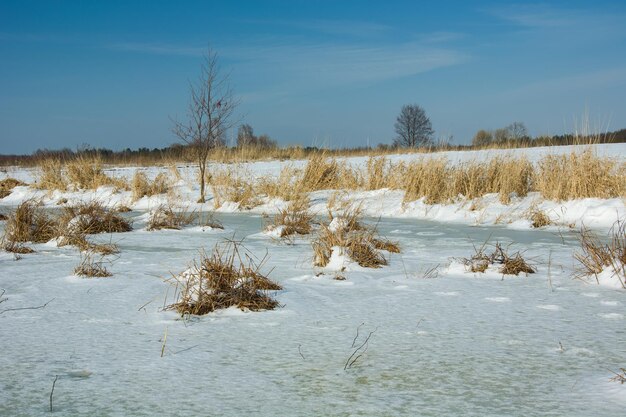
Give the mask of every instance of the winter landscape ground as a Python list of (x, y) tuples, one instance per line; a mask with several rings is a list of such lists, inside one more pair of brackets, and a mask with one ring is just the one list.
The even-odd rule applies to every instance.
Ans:
[[(595, 274), (583, 274), (581, 228), (606, 243), (626, 214), (624, 194), (586, 198), (546, 198), (545, 191), (487, 193), (476, 197), (443, 197), (412, 185), (402, 189), (374, 179), (367, 157), (337, 160), (340, 169), (329, 188), (289, 180), (306, 173), (308, 161), (270, 161), (235, 164), (211, 164), (207, 203), (199, 203), (195, 167), (104, 167), (103, 174), (120, 181), (90, 189), (69, 184), (56, 190), (42, 187), (42, 168), (8, 167), (0, 177), (23, 181), (0, 200), (0, 211), (10, 218), (0, 223), (6, 250), (12, 213), (25, 201), (37, 201), (39, 211), (54, 217), (68, 208), (96, 201), (111, 209), (130, 208), (118, 215), (131, 222), (133, 231), (90, 235), (86, 251), (80, 244), (60, 244), (84, 214), (67, 221), (64, 236), (57, 234), (42, 243), (17, 242), (35, 252), (0, 251), (0, 415), (213, 415), (474, 415), (619, 416), (626, 405), (626, 386), (619, 377), (626, 365), (625, 295), (623, 271), (607, 265)], [(244, 261), (249, 257), (257, 272), (279, 284), (282, 289), (262, 292), (280, 304), (274, 310), (218, 309), (205, 315), (182, 314), (175, 307), (187, 289), (190, 303), (199, 301), (199, 281), (187, 280), (203, 257), (227, 241), (237, 241)], [(610, 145), (392, 155), (385, 160), (390, 164), (445, 160), (450, 168), (502, 158), (522, 158), (536, 168), (549, 157), (589, 154), (622, 167), (626, 160), (626, 145)], [(117, 253), (94, 256), (113, 276), (100, 278), (79, 277), (74, 270), (97, 243), (117, 245)], [(158, 208), (188, 215), (189, 224), (149, 232)], [(341, 247), (354, 236), (366, 236), (366, 245), (385, 261), (374, 266), (356, 257), (356, 246)], [(310, 216), (311, 233), (283, 236), (286, 225), (274, 219), (288, 220), (303, 212)], [(148, 185), (159, 176), (167, 185), (165, 193), (136, 192), (137, 172), (143, 172)], [(518, 252), (527, 269), (506, 275), (504, 258), (517, 259)], [(348, 230), (346, 215), (357, 213), (360, 229)], [(354, 182), (383, 185), (350, 187), (342, 183), (349, 174)], [(307, 203), (300, 211), (291, 209), (298, 197)], [(399, 247), (378, 247), (374, 236)], [(337, 238), (325, 248), (324, 232)], [(244, 288), (250, 273), (235, 285)]]

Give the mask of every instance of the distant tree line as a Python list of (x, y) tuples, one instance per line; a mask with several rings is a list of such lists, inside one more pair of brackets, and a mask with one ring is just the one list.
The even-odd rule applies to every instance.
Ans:
[[(189, 145), (177, 143), (161, 148), (151, 148), (143, 147), (135, 149), (126, 148), (117, 152), (107, 148), (95, 148), (84, 145), (75, 150), (64, 148), (56, 150), (46, 149), (39, 149), (29, 155), (16, 155), (0, 154), (0, 165), (4, 166), (13, 165), (35, 165), (43, 159), (52, 158), (67, 160), (83, 156), (92, 157), (99, 157), (103, 162), (111, 164), (135, 164), (142, 165), (160, 163), (169, 163), (173, 161), (193, 163), (193, 156)], [(547, 135), (531, 138), (527, 134), (519, 135), (522, 130), (507, 129), (503, 128), (509, 132), (505, 134), (484, 130), (477, 132), (471, 145), (435, 144), (431, 141), (423, 147), (435, 150), (465, 150), (493, 146), (527, 147), (546, 146), (555, 146), (590, 143), (626, 143), (626, 129), (615, 131), (585, 136), (570, 134), (547, 136)], [(374, 147), (364, 146), (340, 149), (328, 149), (316, 147), (293, 147), (298, 149), (298, 155), (306, 156), (317, 152), (324, 151), (330, 154), (366, 154), (370, 152), (391, 153), (401, 147), (397, 141), (392, 144), (386, 144), (382, 143)], [(277, 152), (287, 149), (279, 147), (273, 139), (263, 139), (259, 142), (264, 146), (269, 143), (269, 147)], [(226, 150), (235, 151), (241, 147), (247, 147), (238, 138), (236, 146), (229, 148), (222, 143), (217, 147)], [(280, 156), (290, 154), (284, 151)], [(488, 140), (482, 139), (484, 135)]]

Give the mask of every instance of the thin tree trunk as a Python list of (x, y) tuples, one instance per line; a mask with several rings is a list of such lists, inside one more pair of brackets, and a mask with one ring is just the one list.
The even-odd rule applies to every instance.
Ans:
[(200, 203), (204, 203), (205, 201), (205, 175), (206, 165), (204, 161), (201, 161), (199, 165), (200, 171), (200, 199), (197, 201)]

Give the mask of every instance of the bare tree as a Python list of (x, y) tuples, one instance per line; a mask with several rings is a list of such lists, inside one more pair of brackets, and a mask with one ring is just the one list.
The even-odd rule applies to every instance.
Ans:
[(220, 70), (217, 53), (209, 47), (204, 58), (199, 79), (194, 83), (190, 83), (190, 100), (186, 122), (174, 121), (175, 125), (173, 129), (178, 138), (189, 146), (199, 168), (200, 196), (198, 202), (205, 203), (205, 177), (210, 151), (214, 148), (223, 145), (226, 132), (235, 125), (231, 119), (238, 102), (234, 97), (229, 84), (229, 76)]
[(429, 119), (422, 108), (416, 104), (411, 105), (404, 105), (401, 110), (400, 114), (397, 118), (394, 126), (397, 136), (393, 143), (397, 146), (406, 147), (426, 146), (432, 144), (432, 136), (434, 132)]
[(508, 132), (508, 140), (520, 140), (524, 138), (528, 137), (528, 132), (526, 126), (521, 122), (514, 122), (507, 126), (506, 128)]
[(480, 129), (475, 135), (472, 140), (472, 145), (478, 147), (487, 146), (489, 145), (494, 141), (492, 132), (485, 130)]
[(243, 124), (238, 128), (237, 137), (237, 147), (241, 147), (250, 146), (256, 144), (257, 140), (256, 136), (254, 135), (253, 128), (248, 124)]

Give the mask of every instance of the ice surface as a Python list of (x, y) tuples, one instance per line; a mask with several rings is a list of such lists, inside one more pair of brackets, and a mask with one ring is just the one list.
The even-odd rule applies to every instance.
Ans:
[[(71, 274), (80, 257), (73, 247), (58, 248), (53, 243), (32, 245), (37, 252), (17, 260), (15, 255), (0, 251), (0, 291), (5, 290), (0, 308), (0, 416), (48, 415), (50, 389), (55, 376), (54, 410), (57, 415), (115, 416), (170, 415), (192, 416), (451, 415), (496, 416), (620, 416), (626, 404), (626, 385), (609, 382), (610, 372), (626, 365), (623, 300), (626, 293), (608, 270), (586, 281), (574, 279), (576, 236), (566, 225), (607, 228), (626, 213), (623, 199), (589, 199), (559, 203), (541, 200), (536, 193), (503, 206), (496, 195), (486, 195), (473, 211), (470, 202), (430, 206), (420, 200), (403, 204), (403, 192), (386, 190), (349, 193), (381, 234), (400, 243), (402, 254), (389, 254), (390, 265), (376, 270), (358, 267), (335, 247), (328, 267), (314, 269), (310, 238), (298, 236), (286, 243), (264, 234), (261, 213), (276, 213), (286, 203), (269, 199), (250, 212), (238, 215), (238, 204), (226, 201), (217, 217), (226, 227), (222, 230), (193, 225), (179, 230), (145, 231), (148, 211), (172, 201), (172, 196), (151, 196), (132, 202), (132, 194), (104, 187), (95, 191), (47, 192), (19, 186), (0, 203), (6, 207), (36, 196), (52, 209), (62, 197), (70, 204), (96, 199), (110, 206), (130, 205), (134, 232), (93, 236), (92, 240), (116, 243), (122, 251), (107, 264), (114, 277), (88, 280)], [(208, 251), (224, 238), (240, 239), (259, 260), (268, 255), (264, 270), (285, 289), (274, 294), (283, 307), (271, 312), (251, 313), (232, 308), (185, 321), (162, 307), (173, 301), (175, 289), (166, 281), (187, 268), (203, 248)], [(494, 266), (484, 274), (470, 274), (458, 259), (470, 256), (486, 241), (513, 244), (537, 269), (536, 275), (502, 276)], [(188, 210), (207, 211), (213, 209), (213, 200), (198, 205), (193, 167), (179, 167), (184, 179), (177, 183), (175, 202)], [(472, 151), (421, 155), (392, 155), (393, 161), (442, 155), (456, 163), (489, 158), (503, 151), (477, 152)], [(306, 161), (242, 163), (253, 176), (277, 175), (285, 164), (302, 167)], [(559, 225), (532, 231), (525, 214), (534, 204)], [(534, 163), (547, 153), (570, 153), (571, 146), (506, 151), (512, 154), (524, 153)], [(312, 212), (325, 216), (332, 191), (311, 192)], [(139, 169), (153, 179), (162, 168), (108, 168), (107, 174), (130, 178)], [(596, 145), (596, 153), (626, 159), (626, 145)], [(366, 352), (350, 369), (344, 370), (345, 362), (372, 331)], [(11, 168), (4, 175), (32, 182), (34, 170)], [(362, 166), (367, 158), (348, 158), (345, 163)], [(339, 270), (346, 281), (332, 279)]]
[[(308, 238), (299, 237), (287, 245), (261, 234), (263, 218), (246, 214), (219, 214), (226, 229), (221, 233), (198, 233), (194, 227), (152, 233), (142, 230), (138, 219), (135, 232), (93, 237), (118, 244), (122, 253), (108, 266), (115, 276), (102, 279), (85, 279), (71, 276), (79, 256), (73, 248), (34, 244), (38, 252), (15, 261), (12, 256), (0, 256), (0, 287), (6, 290), (0, 310), (49, 304), (44, 308), (0, 313), (0, 415), (48, 415), (50, 389), (55, 376), (54, 409), (58, 415), (120, 416), (135, 415), (265, 415), (315, 416), (326, 415), (501, 415), (620, 416), (626, 404), (626, 386), (610, 382), (610, 371), (625, 366), (624, 318), (620, 308), (600, 301), (619, 301), (626, 292), (573, 279), (575, 237), (565, 230), (562, 235), (546, 230), (516, 230), (501, 226), (470, 226), (409, 219), (382, 219), (377, 223), (381, 234), (399, 241), (404, 252), (390, 255), (389, 267), (343, 271), (346, 281), (335, 281), (328, 275), (316, 277), (320, 269), (312, 267), (313, 254)], [(172, 301), (173, 290), (165, 280), (186, 269), (201, 247), (208, 250), (224, 237), (244, 238), (246, 247), (259, 258), (270, 254), (264, 270), (285, 287), (275, 295), (283, 307), (271, 312), (253, 313), (232, 309), (182, 321), (175, 313), (162, 311), (163, 304)], [(524, 250), (537, 266), (538, 274), (515, 277), (495, 273), (486, 279), (453, 267), (452, 257), (469, 256), (475, 243), (491, 238)], [(343, 370), (346, 360), (373, 330), (366, 353), (348, 370)], [(440, 272), (436, 278), (424, 278), (425, 272), (435, 266)], [(548, 252), (552, 252), (551, 281), (547, 275)], [(166, 334), (165, 355), (160, 356)]]

